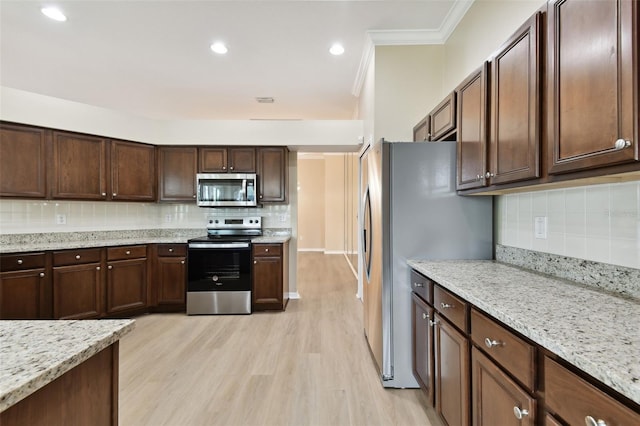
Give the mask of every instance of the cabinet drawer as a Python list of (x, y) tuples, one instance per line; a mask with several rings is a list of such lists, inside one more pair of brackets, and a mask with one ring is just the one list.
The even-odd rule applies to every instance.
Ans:
[(413, 291), (430, 304), (433, 304), (433, 282), (421, 274), (414, 270), (411, 270), (410, 278), (411, 280), (411, 287)]
[(163, 257), (181, 257), (186, 256), (187, 250), (187, 246), (183, 244), (159, 244), (157, 248), (158, 252), (158, 256)]
[(140, 258), (146, 258), (146, 245), (139, 245), (137, 246), (130, 246), (112, 247), (107, 249), (107, 260), (118, 260)]
[(101, 258), (101, 251), (100, 247), (95, 249), (79, 249), (59, 251), (55, 251), (53, 254), (53, 266), (60, 266), (93, 263), (100, 262)]
[(466, 333), (468, 332), (467, 326), (468, 322), (468, 304), (464, 301), (446, 290), (438, 286), (434, 286), (433, 295), (434, 307), (446, 318), (462, 331)]
[(474, 343), (481, 348), (499, 364), (515, 377), (530, 390), (534, 390), (535, 366), (535, 348), (522, 339), (517, 336), (501, 325), (493, 321), (474, 309), (471, 309), (471, 336)]
[(29, 269), (42, 268), (45, 264), (45, 253), (24, 253), (22, 254), (9, 254), (0, 256), (0, 272), (23, 270)]
[(549, 358), (545, 357), (544, 364), (544, 374), (545, 396), (546, 405), (560, 417), (569, 424), (584, 424), (588, 415), (597, 422), (601, 420), (608, 425), (640, 425), (640, 414), (636, 413), (630, 409)]
[(280, 256), (282, 253), (282, 245), (278, 244), (256, 244), (252, 246), (253, 248), (253, 256)]

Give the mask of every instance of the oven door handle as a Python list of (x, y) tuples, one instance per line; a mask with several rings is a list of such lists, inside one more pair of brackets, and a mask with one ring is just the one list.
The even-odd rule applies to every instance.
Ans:
[(216, 249), (242, 248), (250, 248), (250, 243), (246, 242), (241, 242), (219, 243), (214, 243), (204, 242), (202, 243), (189, 243), (189, 248), (193, 248)]

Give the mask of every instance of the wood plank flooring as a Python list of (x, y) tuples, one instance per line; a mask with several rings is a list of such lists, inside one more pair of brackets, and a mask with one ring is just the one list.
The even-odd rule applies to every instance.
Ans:
[(285, 312), (232, 316), (187, 316), (183, 314), (154, 314), (138, 317), (136, 329), (120, 342), (120, 372), (119, 419), (122, 426), (165, 425), (429, 425), (433, 412), (425, 408), (420, 390), (386, 389), (382, 387), (363, 334), (362, 305), (355, 295), (357, 283), (343, 256), (314, 253), (299, 253), (298, 290), (302, 299), (291, 300)]

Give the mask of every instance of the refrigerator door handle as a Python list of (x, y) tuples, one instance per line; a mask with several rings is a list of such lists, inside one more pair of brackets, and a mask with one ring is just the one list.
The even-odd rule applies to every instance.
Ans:
[(367, 230), (365, 229), (363, 229), (363, 243), (364, 249), (363, 247), (365, 254), (368, 250), (367, 249)]

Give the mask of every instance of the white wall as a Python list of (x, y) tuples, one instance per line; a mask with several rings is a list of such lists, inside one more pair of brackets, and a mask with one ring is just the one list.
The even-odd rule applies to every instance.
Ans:
[(346, 233), (345, 232), (345, 223), (344, 219), (345, 203), (344, 195), (346, 190), (344, 163), (344, 154), (339, 154), (329, 155), (325, 155), (325, 171), (324, 175), (325, 181), (325, 206), (324, 210), (325, 214), (325, 253), (344, 253)]
[(312, 148), (319, 147), (327, 151), (334, 149), (342, 151), (357, 149), (359, 138), (363, 133), (363, 125), (361, 120), (311, 120), (289, 121), (265, 120), (157, 120), (126, 114), (121, 112), (0, 86), (0, 120), (35, 125), (160, 145), (269, 145)]
[(302, 251), (324, 251), (325, 245), (325, 159), (324, 154), (316, 154), (311, 157), (301, 154), (298, 160), (299, 167), (297, 189), (299, 203), (298, 214), (298, 248)]

